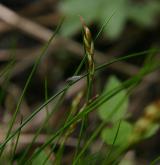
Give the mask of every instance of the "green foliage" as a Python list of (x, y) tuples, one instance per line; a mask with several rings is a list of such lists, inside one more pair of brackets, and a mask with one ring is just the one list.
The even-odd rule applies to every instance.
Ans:
[[(32, 165), (43, 165), (43, 164), (46, 160), (48, 156), (45, 151), (46, 150), (43, 150), (39, 153), (41, 154), (38, 154), (36, 158), (33, 160)], [(46, 161), (45, 165), (51, 165), (52, 164), (48, 159), (47, 162)]]
[[(101, 136), (103, 140), (104, 141), (108, 144), (111, 145), (114, 143), (115, 146), (116, 145), (120, 145), (125, 144), (128, 139), (128, 138), (131, 133), (132, 129), (132, 125), (126, 121), (121, 121), (120, 126), (118, 131), (118, 128), (119, 122), (117, 122), (114, 124), (113, 125), (111, 128), (107, 128), (103, 130)], [(117, 136), (115, 142), (115, 144), (114, 141), (116, 135), (117, 133)]]
[(159, 2), (152, 0), (154, 1), (150, 1), (146, 4), (148, 5), (140, 4), (136, 4), (135, 3), (134, 8), (130, 8), (129, 16), (131, 20), (132, 20), (142, 26), (149, 26), (154, 24), (155, 22), (156, 24), (154, 17), (155, 19), (156, 12), (157, 14), (160, 10), (160, 2)]
[[(126, 92), (127, 91), (123, 90), (122, 91), (118, 93), (106, 102), (99, 107), (99, 111), (98, 112), (100, 117), (103, 121), (107, 121), (114, 122), (124, 117), (125, 114), (127, 110), (128, 106), (128, 98), (126, 96)], [(105, 93), (109, 92), (121, 84), (121, 83), (116, 77), (112, 76), (109, 79), (107, 84), (104, 90), (104, 94)]]
[(155, 0), (143, 2), (134, 2), (130, 0), (76, 0), (65, 0), (60, 4), (59, 8), (62, 13), (67, 17), (65, 22), (64, 25), (61, 30), (63, 35), (70, 36), (76, 33), (81, 27), (81, 25), (78, 19), (78, 15), (82, 15), (87, 23), (92, 23), (90, 22), (94, 21), (98, 22), (100, 26), (102, 26), (107, 18), (109, 19), (114, 12), (115, 12), (114, 16), (112, 18), (109, 22), (107, 26), (104, 30), (105, 33), (109, 38), (114, 39), (118, 37), (124, 29), (125, 25), (128, 20), (131, 20), (136, 23), (142, 26), (150, 26), (155, 23), (154, 16), (155, 18), (156, 14), (160, 11), (160, 2)]
[[(114, 96), (106, 102), (99, 107), (99, 111), (98, 112), (101, 119), (105, 122), (110, 122), (112, 123), (112, 127), (108, 128), (104, 128), (102, 131), (101, 136), (104, 142), (105, 142), (110, 145), (121, 145), (125, 143), (131, 133), (132, 129), (132, 125), (124, 120), (121, 121), (120, 126), (119, 124), (119, 120), (123, 119), (126, 113), (128, 106), (128, 99), (126, 94), (127, 94), (125, 90), (123, 90), (119, 92)], [(112, 76), (109, 79), (107, 84), (105, 88), (104, 89), (104, 93), (108, 93), (112, 90), (121, 85), (121, 83), (116, 77)], [(114, 141), (115, 139), (115, 143)]]
[(81, 158), (77, 164), (78, 165), (95, 165), (102, 161), (104, 159), (104, 155), (102, 153), (98, 152), (93, 154), (88, 154)]
[(119, 36), (123, 30), (125, 25), (126, 19), (127, 21), (128, 9), (128, 0), (110, 0), (104, 1), (106, 0), (101, 0), (101, 5), (100, 10), (101, 8), (101, 13), (99, 17), (100, 24), (103, 24), (105, 19), (110, 17), (113, 13), (114, 11), (115, 13), (104, 30), (105, 34), (109, 37), (113, 39)]
[(66, 20), (64, 21), (64, 25), (61, 29), (63, 35), (71, 35), (76, 32), (77, 28), (79, 31), (81, 28), (81, 24), (78, 18), (79, 15), (82, 15), (86, 22), (96, 19), (98, 14), (97, 12), (99, 7), (98, 7), (97, 3), (93, 3), (92, 4), (93, 0), (74, 0), (68, 0), (70, 1), (65, 1), (60, 5), (60, 9), (64, 14), (65, 12), (65, 16), (67, 16)]

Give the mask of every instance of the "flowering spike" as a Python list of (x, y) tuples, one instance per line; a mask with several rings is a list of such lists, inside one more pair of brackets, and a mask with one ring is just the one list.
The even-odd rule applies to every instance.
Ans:
[(94, 79), (93, 78), (95, 68), (94, 67), (94, 42), (93, 42), (91, 33), (89, 29), (86, 25), (82, 17), (80, 15), (80, 20), (82, 24), (83, 28), (83, 39), (84, 49), (87, 56), (88, 62), (88, 68), (90, 80)]

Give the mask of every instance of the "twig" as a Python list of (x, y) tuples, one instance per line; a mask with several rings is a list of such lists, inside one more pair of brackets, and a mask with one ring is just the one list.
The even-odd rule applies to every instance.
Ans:
[[(21, 16), (17, 14), (13, 11), (2, 5), (0, 5), (0, 19), (12, 26), (20, 30), (41, 41), (42, 42), (47, 42), (49, 38), (52, 34), (52, 31), (42, 26)], [(83, 46), (80, 44), (70, 39), (68, 39), (61, 37), (59, 37), (54, 40), (54, 44), (53, 45), (51, 43), (51, 47), (52, 45), (56, 49), (57, 45), (61, 44), (61, 47), (65, 47), (68, 50), (81, 57), (83, 56)], [(119, 62), (110, 66), (113, 69), (119, 72), (121, 72), (130, 76), (138, 72), (138, 68), (132, 65), (125, 62)], [(110, 59), (110, 58), (102, 53), (98, 51), (95, 51), (95, 61), (98, 63), (102, 63), (105, 61), (111, 60)]]
[(52, 33), (52, 32), (47, 29), (45, 29), (37, 24), (17, 14), (13, 11), (1, 4), (0, 5), (0, 19), (9, 24), (13, 26), (30, 35), (33, 36), (41, 41), (45, 42), (48, 41)]
[[(31, 20), (36, 22), (42, 25), (52, 27), (57, 25), (60, 17), (61, 16), (55, 13), (50, 13), (48, 14), (42, 15), (30, 18), (27, 19), (31, 19)], [(15, 30), (15, 27), (12, 26), (4, 22), (0, 22), (0, 33), (5, 33)]]
[[(21, 133), (20, 137), (19, 138), (17, 151), (23, 148), (30, 143), (31, 143), (31, 142), (35, 135), (33, 134), (27, 133), (29, 134), (25, 133)], [(40, 134), (37, 138), (34, 144), (36, 145), (40, 145), (42, 144), (48, 139), (49, 135), (44, 134)], [(68, 137), (69, 138), (65, 141), (65, 145), (67, 146), (74, 147), (77, 145), (77, 140), (76, 138)], [(0, 134), (0, 143), (2, 143), (5, 137), (5, 133), (1, 131)], [(55, 140), (55, 143), (61, 144), (61, 141), (57, 141), (57, 143)], [(8, 142), (8, 146), (10, 146), (9, 144)], [(14, 142), (15, 144), (15, 141)]]

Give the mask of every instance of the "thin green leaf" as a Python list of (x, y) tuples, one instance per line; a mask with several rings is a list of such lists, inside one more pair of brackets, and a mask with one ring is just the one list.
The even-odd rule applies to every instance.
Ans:
[(114, 144), (115, 145), (122, 145), (127, 142), (128, 138), (131, 133), (132, 129), (132, 125), (126, 121), (122, 121), (120, 125), (120, 126), (117, 136), (115, 143), (113, 143), (114, 141), (115, 134), (116, 134), (119, 123), (120, 122), (115, 123), (112, 128), (107, 128), (102, 131), (102, 135), (101, 135), (103, 140), (108, 144), (110, 145)]
[[(47, 158), (47, 154), (46, 154), (45, 150), (42, 150), (38, 156), (32, 161), (32, 165), (43, 165), (44, 160)], [(47, 160), (49, 161), (45, 162), (45, 165), (52, 165), (51, 161)]]
[[(55, 98), (61, 94), (68, 88), (77, 82), (81, 79), (85, 77), (88, 74), (85, 74), (85, 75), (81, 77), (75, 81), (66, 85), (65, 87), (58, 92), (52, 96), (45, 102), (39, 107), (33, 111), (33, 113), (25, 119), (23, 123), (11, 134), (10, 135), (1, 145), (0, 143), (0, 149), (2, 149), (8, 142), (9, 141), (17, 134), (19, 130), (25, 126), (30, 120), (32, 120), (33, 117), (40, 111), (50, 102), (55, 99)], [(114, 59), (110, 62), (108, 62), (104, 64), (97, 67), (96, 70), (97, 71), (101, 70), (114, 63), (119, 61), (128, 59), (130, 58), (143, 56), (147, 53), (151, 51), (149, 50), (147, 51), (146, 51), (138, 53), (133, 54), (123, 57), (115, 59)], [(131, 81), (127, 82), (126, 83), (124, 87), (123, 85), (123, 88), (127, 86), (130, 82)], [(133, 79), (137, 79), (137, 76), (136, 76), (134, 77), (133, 78)], [(55, 133), (55, 137), (59, 134), (58, 132), (56, 135)], [(88, 107), (86, 108), (89, 108), (89, 104)], [(103, 99), (102, 102), (104, 101)], [(101, 101), (100, 104), (101, 106)], [(118, 88), (117, 90), (119, 90)], [(133, 85), (133, 82), (132, 83)]]

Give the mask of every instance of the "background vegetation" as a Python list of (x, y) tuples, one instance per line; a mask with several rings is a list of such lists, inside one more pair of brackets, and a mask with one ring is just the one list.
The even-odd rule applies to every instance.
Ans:
[(160, 2), (156, 0), (65, 0), (58, 1), (56, 0), (36, 0), (32, 1), (20, 0), (1, 0), (0, 7), (0, 123), (0, 164), (32, 164), (49, 165), (54, 164), (58, 165), (63, 164), (84, 164), (89, 165), (96, 164), (109, 165), (114, 164), (129, 165), (160, 164), (159, 126), (160, 116), (160, 56), (159, 52), (160, 44)]

